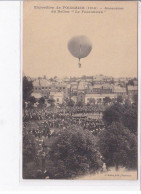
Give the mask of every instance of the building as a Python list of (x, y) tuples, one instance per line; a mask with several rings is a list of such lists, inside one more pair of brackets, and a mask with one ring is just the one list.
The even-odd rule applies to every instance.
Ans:
[(77, 103), (77, 96), (72, 96), (71, 99), (75, 102), (73, 103)]
[(133, 81), (135, 87), (136, 86), (138, 85), (138, 81), (136, 80)]
[(83, 104), (85, 104), (85, 93), (83, 92), (78, 92), (77, 97), (77, 102)]
[(138, 86), (134, 86), (128, 85), (127, 88), (127, 92), (129, 96), (133, 96), (138, 94)]
[(41, 94), (42, 97), (48, 97), (49, 96), (49, 92), (50, 82), (48, 80), (44, 79), (37, 79), (33, 81), (33, 93), (36, 93)]
[(113, 93), (116, 94), (118, 95), (116, 96), (120, 96), (125, 97), (126, 95), (126, 88), (125, 88), (118, 86), (114, 86), (113, 89)]
[(105, 80), (105, 76), (101, 75), (95, 75), (94, 77), (93, 75), (93, 80), (91, 80), (95, 83), (93, 84), (104, 84), (105, 82), (104, 78)]
[(37, 99), (39, 99), (43, 96), (39, 93), (33, 93), (30, 95), (36, 98)]
[(96, 104), (98, 103), (102, 103), (104, 98), (107, 97), (111, 98), (112, 99), (116, 99), (117, 97), (117, 95), (112, 93), (110, 94), (86, 94), (85, 97), (85, 104), (90, 103), (91, 100), (93, 99)]
[(73, 82), (75, 83), (71, 83), (70, 86), (71, 93), (71, 97), (74, 96), (78, 95), (77, 94), (78, 88), (78, 82)]
[(95, 86), (89, 86), (88, 90), (87, 88), (87, 93), (92, 94), (111, 94), (113, 89), (113, 85), (107, 84), (100, 84), (102, 85), (98, 84), (93, 85)]
[(57, 93), (59, 92), (63, 92), (65, 98), (66, 96), (66, 99), (69, 95), (70, 91), (69, 92), (70, 88), (67, 84), (58, 82), (51, 82), (45, 79), (35, 79), (37, 80), (33, 81), (33, 92), (35, 93), (39, 93), (44, 97), (49, 97), (50, 93), (53, 92)]
[(56, 93), (52, 93), (51, 96), (55, 101), (55, 104), (62, 104), (64, 100), (64, 96), (63, 92), (58, 92)]

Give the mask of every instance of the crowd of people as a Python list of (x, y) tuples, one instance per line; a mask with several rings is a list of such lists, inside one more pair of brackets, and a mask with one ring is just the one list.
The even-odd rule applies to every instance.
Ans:
[(104, 107), (102, 106), (86, 106), (80, 107), (78, 106), (70, 107), (66, 106), (68, 107), (63, 107), (55, 108), (51, 110), (49, 108), (43, 109), (41, 109), (41, 110), (37, 108), (31, 109), (26, 109), (23, 114), (23, 121), (38, 120), (43, 120), (48, 119), (52, 117), (64, 118), (64, 116), (68, 117), (68, 115), (72, 115), (79, 114), (84, 115), (82, 116), (92, 113), (97, 113), (99, 114), (103, 112), (104, 111)]
[[(40, 122), (45, 124), (41, 127), (43, 128), (56, 129), (65, 129), (69, 128), (74, 125), (79, 126), (80, 126), (84, 129), (92, 130), (95, 131), (99, 131), (102, 127), (103, 129), (103, 121), (98, 119), (93, 118), (89, 118), (89, 112), (84, 113), (80, 112), (75, 112), (75, 113), (71, 111), (58, 111), (61, 109), (59, 109), (55, 111), (42, 110), (34, 109), (29, 109), (24, 111), (23, 119), (24, 123), (31, 121), (42, 121)], [(97, 114), (101, 114), (100, 110)], [(76, 110), (81, 110), (79, 109), (78, 109)]]
[(85, 106), (87, 105), (83, 106), (80, 106), (66, 107), (66, 112), (75, 114), (78, 113), (86, 114), (87, 113), (92, 113), (99, 112), (99, 113), (104, 111), (105, 110), (105, 106), (101, 105)]
[(78, 113), (81, 109), (77, 109), (77, 112), (75, 109), (75, 113), (72, 111), (67, 111), (65, 108), (65, 112), (63, 109), (50, 110), (46, 109), (25, 109), (23, 115), (23, 140), (25, 141), (27, 137), (31, 137), (27, 139), (29, 140), (28, 145), (34, 145), (36, 151), (35, 156), (39, 159), (35, 160), (38, 161), (41, 156), (43, 157), (44, 151), (48, 146), (47, 145), (48, 140), (49, 142), (49, 137), (55, 133), (59, 130), (62, 130), (69, 129), (73, 130), (73, 127), (81, 127), (82, 129), (91, 131), (95, 135), (99, 132), (104, 128), (104, 125), (102, 120), (87, 117), (88, 113), (83, 113), (82, 111)]

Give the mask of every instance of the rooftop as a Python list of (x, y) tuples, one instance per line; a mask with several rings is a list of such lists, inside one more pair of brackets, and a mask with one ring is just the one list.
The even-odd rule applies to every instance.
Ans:
[(129, 85), (128, 88), (129, 91), (138, 90), (138, 86), (133, 86)]

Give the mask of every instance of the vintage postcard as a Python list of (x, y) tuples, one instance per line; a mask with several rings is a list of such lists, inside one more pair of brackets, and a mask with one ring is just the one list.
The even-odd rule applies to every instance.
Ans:
[(138, 2), (134, 1), (126, 2), (128, 1), (23, 1), (23, 43), (22, 47), (23, 53), (23, 76), (23, 108), (22, 150), (22, 175), (23, 179), (44, 179), (89, 180), (138, 180), (138, 174), (138, 104), (138, 20)]

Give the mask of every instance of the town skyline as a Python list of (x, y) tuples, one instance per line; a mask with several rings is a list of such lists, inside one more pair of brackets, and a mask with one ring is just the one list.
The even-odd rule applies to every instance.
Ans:
[[(115, 71), (110, 72), (102, 71), (97, 72), (95, 69), (91, 69), (89, 73), (88, 71), (86, 75), (85, 73), (87, 68), (85, 67), (78, 68), (78, 63), (77, 59), (76, 62), (74, 64), (74, 69), (76, 69), (71, 72), (64, 71), (66, 72), (64, 75), (62, 70), (60, 74), (60, 71), (56, 72), (56, 71), (53, 70), (53, 72), (48, 74), (49, 73), (45, 73), (48, 72), (48, 68), (45, 72), (45, 68), (44, 71), (40, 70), (38, 72), (30, 71), (27, 69), (27, 71), (24, 67), (23, 72), (23, 73), (25, 76), (34, 77), (43, 77), (44, 75), (50, 78), (56, 76), (59, 78), (68, 77), (81, 77), (85, 75), (86, 76), (105, 75), (104, 76), (119, 78), (117, 77), (136, 77), (137, 79), (138, 75), (137, 67), (133, 68), (136, 69), (136, 72), (122, 72), (118, 73), (117, 71), (113, 72)], [(84, 65), (82, 61), (82, 66)], [(94, 73), (91, 72), (94, 71)], [(55, 74), (53, 73), (55, 72)], [(40, 68), (40, 65), (39, 66)]]
[(60, 79), (67, 78), (75, 78), (73, 77), (77, 78), (88, 77), (93, 77), (102, 76), (112, 78), (134, 78), (138, 79), (138, 78), (137, 74), (136, 76), (116, 76), (101, 74), (95, 74), (87, 75), (83, 74), (85, 75), (72, 76), (74, 75), (70, 76), (58, 76), (56, 75), (50, 76), (46, 74), (39, 75), (35, 76), (33, 76), (26, 74), (23, 72), (23, 76), (29, 77), (35, 79), (42, 78), (40, 79), (44, 78), (48, 79), (56, 77)]

